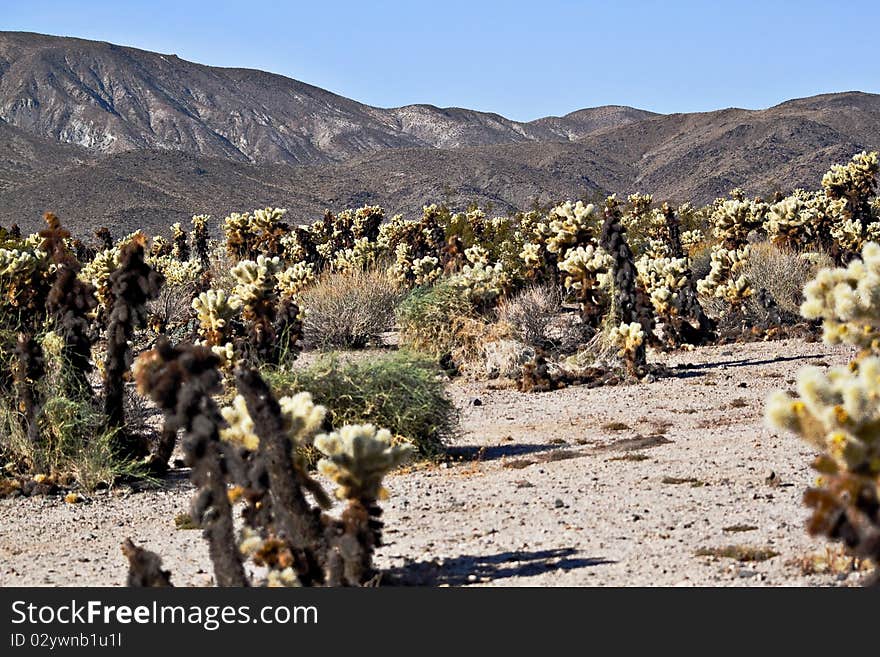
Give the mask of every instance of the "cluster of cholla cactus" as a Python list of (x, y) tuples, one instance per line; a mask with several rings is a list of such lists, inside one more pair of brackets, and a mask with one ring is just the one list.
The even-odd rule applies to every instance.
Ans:
[(609, 303), (608, 296), (611, 285), (610, 269), (613, 259), (599, 243), (597, 238), (600, 219), (594, 205), (569, 201), (552, 208), (545, 220), (541, 220), (533, 213), (523, 216), (521, 232), (525, 240), (519, 255), (524, 271), (524, 277), (532, 281), (557, 283), (560, 271), (564, 274), (562, 284), (579, 304), (583, 321), (592, 326), (597, 326)]
[(847, 267), (823, 269), (804, 288), (805, 300), (801, 307), (801, 313), (807, 319), (822, 320), (825, 340), (830, 343), (846, 343), (860, 348), (863, 353), (880, 354), (880, 244), (869, 242), (864, 247), (861, 259), (851, 261)]
[(847, 165), (835, 165), (822, 177), (822, 186), (828, 198), (841, 204), (839, 211), (839, 219), (831, 229), (831, 233), (844, 254), (856, 255), (868, 241), (880, 241), (880, 213), (874, 200), (878, 171), (878, 152), (868, 153), (864, 151), (855, 155)]
[(286, 210), (277, 208), (256, 209), (253, 213), (234, 213), (226, 217), (223, 224), (227, 254), (235, 262), (242, 260), (254, 260), (261, 254), (273, 257), (282, 255), (284, 238), (289, 234), (290, 228), (283, 220)]
[[(109, 276), (110, 291), (112, 299), (109, 310), (106, 341), (106, 355), (104, 363), (104, 407), (109, 427), (119, 429), (125, 427), (124, 410), (124, 381), (132, 361), (131, 343), (136, 329), (144, 327), (147, 317), (147, 302), (157, 297), (163, 281), (161, 275), (145, 262), (146, 237), (139, 233), (120, 249), (118, 266)], [(137, 450), (123, 433), (120, 446), (122, 452), (135, 455)]]
[(870, 242), (863, 247), (862, 260), (852, 261), (846, 268), (824, 269), (806, 287), (802, 313), (806, 318), (823, 320), (825, 340), (831, 343), (845, 342), (862, 348), (855, 360), (846, 367), (831, 368), (826, 374), (820, 368), (805, 368), (799, 373), (796, 397), (779, 390), (768, 399), (766, 411), (768, 421), (773, 427), (794, 432), (822, 452), (812, 463), (819, 476), (815, 485), (805, 492), (804, 501), (812, 510), (807, 531), (842, 543), (856, 556), (869, 559), (880, 566), (880, 403), (880, 342), (878, 336), (880, 315), (880, 246)]
[[(383, 477), (411, 455), (411, 446), (393, 444), (389, 433), (369, 425), (344, 427), (328, 435), (319, 435), (326, 409), (313, 403), (307, 392), (278, 400), (255, 369), (239, 368), (234, 376), (239, 394), (232, 407), (220, 410), (210, 395), (220, 388), (219, 360), (207, 347), (173, 345), (162, 339), (154, 350), (141, 355), (136, 366), (137, 385), (166, 413), (166, 421), (183, 429), (185, 455), (198, 490), (192, 504), (191, 516), (200, 524), (208, 544), (218, 586), (244, 586), (253, 584), (244, 567), (247, 559), (266, 570), (260, 583), (271, 586), (359, 586), (375, 576), (371, 555), (381, 542), (381, 510), (377, 503), (384, 496)], [(130, 563), (129, 583), (137, 585), (170, 585), (170, 574), (161, 570), (160, 558), (128, 542), (123, 549)], [(347, 503), (339, 519), (327, 514), (332, 500), (306, 470), (300, 448), (312, 445), (324, 454), (317, 467), (337, 484), (336, 497)], [(243, 527), (236, 533), (232, 505), (240, 503)]]
[(857, 361), (847, 367), (832, 368), (826, 375), (818, 368), (806, 368), (799, 373), (796, 399), (780, 391), (768, 398), (766, 414), (769, 422), (775, 428), (794, 432), (822, 452), (813, 462), (813, 467), (819, 474), (816, 484), (805, 492), (804, 503), (813, 510), (807, 526), (809, 533), (842, 542), (854, 555), (880, 564), (880, 407), (877, 402), (880, 397), (880, 359), (872, 356)]
[(241, 260), (230, 272), (236, 284), (230, 291), (217, 288), (208, 289), (192, 300), (192, 307), (197, 315), (202, 343), (211, 348), (231, 365), (236, 360), (242, 358), (277, 364), (283, 356), (295, 355), (302, 330), (302, 316), (294, 295), (299, 291), (300, 276), (310, 273), (301, 266), (283, 269), (279, 258), (258, 255), (256, 260)]
[(798, 188), (792, 194), (781, 199), (769, 206), (763, 226), (771, 242), (780, 247), (799, 252), (804, 250), (819, 249), (831, 253), (836, 248), (834, 235), (836, 222), (841, 210), (841, 203), (829, 198), (824, 192), (809, 192)]
[(614, 285), (614, 304), (612, 310), (619, 335), (621, 326), (640, 325), (642, 333), (637, 345), (635, 338), (636, 334), (633, 329), (627, 329), (625, 333), (633, 338), (629, 342), (632, 349), (623, 349), (628, 370), (633, 373), (642, 373), (646, 367), (646, 349), (648, 338), (653, 335), (654, 325), (654, 316), (645, 292), (638, 280), (638, 275), (633, 255), (626, 240), (626, 229), (623, 224), (620, 205), (616, 197), (612, 196), (606, 200), (600, 243), (607, 253), (611, 254)]
[(614, 260), (598, 245), (589, 244), (585, 247), (579, 246), (568, 250), (563, 261), (558, 264), (558, 268), (565, 273), (564, 284), (566, 289), (571, 290), (580, 307), (582, 318), (593, 326), (597, 325), (607, 304), (607, 291), (610, 287), (610, 270)]
[(711, 217), (716, 244), (712, 247), (711, 258), (711, 269), (709, 275), (698, 283), (698, 291), (702, 294), (724, 299), (735, 308), (739, 308), (745, 300), (755, 292), (751, 283), (744, 274), (748, 261), (750, 251), (748, 241), (749, 233), (763, 225), (767, 204), (746, 199), (735, 189), (731, 199), (718, 199)]
[[(640, 283), (648, 294), (657, 317), (663, 322), (666, 340), (672, 346), (684, 344), (704, 344), (714, 339), (714, 324), (704, 312), (697, 297), (697, 284), (690, 268), (690, 259), (682, 242), (679, 217), (674, 209), (667, 203), (659, 209), (654, 209), (645, 233), (648, 239), (645, 253), (635, 261)], [(644, 207), (646, 197), (636, 197), (640, 202), (637, 206)]]

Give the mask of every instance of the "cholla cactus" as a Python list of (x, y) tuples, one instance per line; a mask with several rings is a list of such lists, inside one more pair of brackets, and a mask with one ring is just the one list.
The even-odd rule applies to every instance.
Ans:
[(831, 198), (842, 198), (851, 201), (858, 197), (866, 197), (872, 194), (876, 185), (876, 178), (878, 174), (878, 152), (862, 152), (855, 155), (847, 165), (835, 165), (822, 177), (822, 185), (827, 195)]
[(0, 249), (0, 283), (2, 283), (2, 299), (0, 299), (0, 307), (5, 306), (10, 309), (34, 311), (41, 311), (44, 298), (50, 284), (50, 278), (54, 270), (46, 252), (36, 248), (23, 247), (22, 249)]
[[(302, 392), (292, 396), (280, 397), (278, 401), (283, 419), (282, 425), (286, 436), (294, 449), (312, 446), (317, 433), (321, 428), (327, 411), (326, 407), (314, 404), (311, 394), (307, 392)], [(239, 394), (233, 400), (232, 404), (219, 410), (229, 426), (220, 430), (221, 439), (239, 444), (251, 451), (255, 451), (259, 445), (259, 438), (255, 431), (254, 423), (249, 414), (244, 397)], [(299, 465), (305, 466), (304, 462)]]
[(645, 334), (640, 324), (636, 322), (623, 323), (618, 326), (613, 327), (609, 333), (609, 341), (619, 350), (618, 355), (623, 358), (627, 366), (627, 370), (632, 374), (638, 376), (643, 368), (643, 357), (640, 358), (639, 352), (644, 350)]
[(801, 307), (801, 314), (808, 319), (823, 319), (824, 339), (830, 343), (848, 343), (874, 353), (880, 353), (880, 245), (870, 242), (864, 246), (861, 260), (854, 260), (845, 268), (822, 269), (804, 288), (805, 300)]
[(735, 305), (739, 305), (755, 292), (743, 272), (747, 265), (750, 252), (749, 245), (738, 249), (729, 249), (719, 246), (712, 249), (710, 272), (705, 279), (700, 280), (697, 284), (698, 291), (702, 294), (724, 299)]
[(606, 304), (605, 295), (602, 288), (610, 289), (611, 283), (609, 272), (613, 264), (613, 259), (600, 247), (589, 245), (585, 248), (580, 246), (567, 251), (565, 260), (559, 263), (558, 268), (566, 273), (564, 284), (566, 288), (573, 291), (581, 307), (581, 314), (585, 322), (594, 326), (598, 325), (602, 311)]
[(692, 251), (698, 245), (705, 241), (705, 236), (703, 232), (697, 229), (681, 232), (681, 243), (684, 250), (688, 252)]
[(835, 227), (842, 212), (842, 203), (828, 198), (825, 194), (809, 192), (798, 189), (789, 196), (769, 206), (763, 226), (772, 242), (779, 246), (795, 249), (801, 249), (808, 246), (812, 248), (818, 247), (830, 251), (833, 246)]
[(172, 253), (173, 257), (182, 262), (188, 261), (190, 256), (190, 252), (187, 235), (178, 221), (171, 226), (173, 246)]
[(230, 274), (236, 279), (237, 283), (233, 290), (234, 294), (238, 296), (246, 306), (251, 306), (262, 301), (271, 294), (276, 284), (275, 275), (281, 270), (281, 263), (279, 257), (269, 258), (260, 254), (255, 261), (243, 260), (230, 270)]
[(198, 261), (190, 260), (181, 260), (174, 256), (169, 256), (151, 257), (146, 258), (146, 262), (158, 271), (164, 276), (167, 285), (172, 286), (179, 286), (197, 282), (200, 278), (202, 273), (202, 267)]
[[(633, 256), (626, 239), (626, 229), (623, 223), (618, 201), (614, 195), (606, 199), (604, 213), (605, 217), (600, 238), (601, 247), (614, 258), (612, 267), (615, 293), (614, 313), (616, 321), (625, 324), (637, 323), (641, 325), (646, 340), (653, 336), (654, 318), (652, 310), (643, 289), (638, 281), (638, 275)], [(632, 354), (631, 370), (642, 370), (646, 365), (645, 345), (639, 345)]]
[(426, 256), (423, 258), (417, 258), (412, 261), (411, 270), (414, 277), (414, 284), (418, 286), (429, 285), (438, 279), (443, 272), (439, 265), (439, 259), (433, 256)]
[(489, 265), (489, 254), (486, 248), (478, 244), (476, 244), (464, 250), (465, 257), (470, 264), (475, 265)]
[(466, 264), (459, 273), (450, 278), (453, 283), (463, 289), (469, 301), (476, 307), (485, 309), (493, 306), (497, 299), (507, 293), (511, 289), (512, 281), (501, 262), (490, 265), (477, 263), (472, 266)]
[(384, 218), (384, 210), (379, 206), (364, 206), (354, 211), (354, 218), (352, 224), (352, 232), (356, 240), (363, 239), (370, 241), (375, 241), (378, 235), (379, 229)]
[(687, 258), (653, 258), (649, 256), (643, 256), (636, 261), (636, 266), (639, 273), (639, 279), (650, 297), (655, 310), (659, 315), (667, 317), (680, 313), (680, 298), (679, 291), (687, 285), (688, 281), (689, 266)]
[(241, 298), (234, 294), (227, 294), (223, 289), (209, 289), (196, 297), (192, 302), (192, 308), (196, 311), (199, 323), (199, 333), (206, 341), (207, 345), (212, 347), (222, 345), (232, 335), (230, 321), (239, 315), (243, 304)]
[(767, 210), (766, 204), (752, 202), (747, 200), (734, 198), (717, 202), (716, 208), (711, 217), (715, 237), (720, 240), (726, 248), (737, 248), (746, 244), (749, 232), (762, 225), (764, 216)]
[(287, 210), (276, 208), (267, 208), (254, 211), (253, 216), (249, 213), (242, 214), (234, 213), (225, 218), (223, 228), (226, 239), (227, 254), (236, 262), (245, 259), (255, 260), (261, 254), (273, 257), (279, 256), (284, 252), (283, 239), (289, 232), (289, 227), (281, 221)]
[(878, 174), (878, 152), (868, 153), (864, 151), (855, 155), (847, 165), (835, 165), (823, 176), (822, 183), (826, 196), (830, 199), (842, 203), (840, 210), (840, 221), (833, 227), (832, 234), (844, 252), (844, 257), (837, 260), (845, 259), (848, 254), (858, 253), (866, 241), (880, 239), (880, 230), (877, 226), (880, 216), (872, 202)]
[(813, 511), (807, 529), (812, 534), (822, 534), (833, 540), (844, 542), (855, 556), (869, 559), (880, 565), (880, 428), (880, 358), (868, 357), (849, 367), (832, 368), (827, 375), (817, 368), (804, 368), (798, 376), (798, 398), (794, 399), (778, 390), (767, 401), (766, 417), (770, 426), (795, 433), (823, 452), (812, 464), (820, 474), (816, 487), (806, 490), (804, 501)]
[(79, 273), (79, 279), (92, 285), (95, 289), (95, 294), (100, 306), (104, 312), (108, 312), (111, 300), (110, 275), (119, 267), (119, 249), (114, 247), (97, 253), (92, 261), (84, 265)]
[(333, 271), (346, 272), (355, 269), (365, 270), (377, 263), (380, 254), (380, 250), (377, 244), (365, 237), (355, 240), (353, 246), (338, 250), (332, 255), (332, 261), (330, 266)]
[(390, 431), (367, 425), (349, 425), (336, 432), (320, 435), (314, 439), (314, 446), (325, 455), (318, 463), (318, 470), (337, 484), (336, 496), (340, 499), (359, 500), (365, 502), (374, 502), (385, 495), (381, 484), (383, 477), (390, 471), (409, 458), (414, 452), (413, 446), (408, 444), (393, 445)]
[(395, 249), (395, 261), (388, 270), (394, 280), (403, 285), (409, 284), (414, 282), (413, 263), (412, 249), (406, 242), (400, 242)]
[(277, 273), (276, 274), (276, 288), (279, 294), (282, 298), (289, 297), (294, 297), (310, 286), (314, 284), (317, 279), (315, 272), (314, 267), (311, 263), (297, 262), (295, 264)]
[(246, 356), (250, 352), (267, 362), (278, 363), (283, 355), (295, 353), (297, 349), (296, 343), (301, 336), (302, 325), (299, 307), (292, 296), (280, 297), (276, 289), (281, 263), (278, 257), (270, 258), (260, 255), (256, 261), (243, 260), (230, 271), (237, 283), (232, 292), (241, 299), (243, 306), (242, 316), (248, 326), (248, 340), (246, 344), (236, 344), (236, 350)]
[(210, 249), (208, 229), (207, 227), (211, 217), (208, 215), (196, 215), (191, 218), (193, 248), (197, 259), (203, 270), (207, 271), (210, 267)]
[(547, 250), (563, 257), (567, 249), (580, 245), (588, 244), (595, 236), (598, 219), (593, 204), (584, 204), (581, 200), (574, 203), (568, 201), (553, 208), (548, 215), (550, 237), (546, 240)]

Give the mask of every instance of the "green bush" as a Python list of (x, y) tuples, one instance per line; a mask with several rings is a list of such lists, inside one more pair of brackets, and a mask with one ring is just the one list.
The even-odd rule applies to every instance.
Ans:
[(404, 352), (394, 352), (359, 362), (341, 363), (335, 355), (325, 356), (306, 369), (292, 370), (277, 368), (267, 369), (263, 374), (278, 395), (289, 395), (304, 391), (310, 392), (315, 402), (328, 408), (329, 428), (338, 428), (346, 424), (370, 423), (389, 430), (394, 436), (414, 444), (423, 456), (434, 456), (443, 452), (445, 440), (455, 431), (456, 411), (445, 391), (436, 366), (423, 358)]
[(482, 338), (486, 321), (478, 315), (461, 287), (447, 280), (442, 280), (433, 286), (416, 288), (405, 298), (398, 308), (397, 317), (401, 345), (435, 357), (472, 352)]

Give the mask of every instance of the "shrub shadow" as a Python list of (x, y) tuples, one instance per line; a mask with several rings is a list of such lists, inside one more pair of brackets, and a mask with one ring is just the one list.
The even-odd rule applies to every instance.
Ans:
[(381, 585), (396, 586), (459, 586), (514, 577), (527, 577), (555, 571), (567, 571), (617, 562), (601, 557), (575, 557), (578, 551), (572, 548), (561, 548), (528, 552), (524, 551), (503, 552), (495, 555), (464, 555), (444, 560), (441, 564), (436, 561), (416, 561), (384, 571)]
[(560, 449), (566, 445), (558, 444), (533, 444), (513, 443), (505, 445), (465, 445), (451, 446), (446, 449), (446, 453), (449, 460), (458, 462), (463, 461), (488, 461), (513, 456), (518, 456)]

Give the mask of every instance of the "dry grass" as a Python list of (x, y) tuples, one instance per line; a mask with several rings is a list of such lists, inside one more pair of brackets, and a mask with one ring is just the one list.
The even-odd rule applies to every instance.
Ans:
[[(785, 313), (799, 318), (803, 287), (816, 273), (818, 266), (793, 251), (783, 250), (767, 242), (751, 245), (749, 261), (744, 274), (756, 289), (764, 288), (771, 294), (781, 310)], [(829, 257), (828, 264), (832, 264)]]
[(567, 312), (563, 304), (563, 296), (558, 288), (551, 286), (533, 286), (501, 301), (497, 309), (498, 321), (508, 326), (513, 338), (529, 346), (557, 353), (571, 353), (591, 338), (594, 332), (590, 327), (582, 322), (576, 313)]
[(393, 326), (395, 309), (401, 297), (398, 287), (383, 270), (353, 270), (348, 272), (327, 273), (314, 285), (300, 295), (302, 306), (306, 313), (303, 327), (305, 345), (321, 348), (362, 348), (370, 344), (381, 345), (381, 335)]

